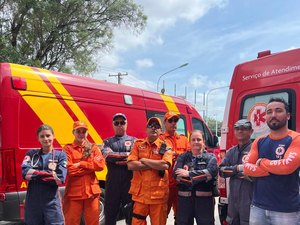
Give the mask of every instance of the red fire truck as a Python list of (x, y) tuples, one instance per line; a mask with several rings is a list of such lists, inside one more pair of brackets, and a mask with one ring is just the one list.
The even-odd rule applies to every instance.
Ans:
[[(251, 121), (254, 131), (251, 138), (253, 139), (268, 132), (268, 127), (265, 118), (265, 108), (267, 103), (271, 97), (282, 97), (289, 103), (291, 112), (291, 118), (288, 124), (288, 128), (300, 132), (300, 122), (296, 122), (300, 117), (300, 48), (279, 53), (273, 54), (269, 51), (259, 52), (257, 59), (237, 65), (234, 70), (227, 99), (221, 132), (221, 141), (220, 146), (222, 158), (227, 150), (237, 143), (234, 136), (233, 127), (234, 123), (238, 120), (247, 118)], [(225, 219), (226, 219), (227, 211), (228, 181), (219, 177), (219, 189), (220, 193), (219, 212), (221, 224), (226, 224)]]
[[(94, 143), (101, 144), (103, 139), (113, 135), (112, 122), (112, 116), (118, 112), (125, 113), (129, 122), (127, 134), (141, 138), (146, 136), (145, 127), (147, 118), (154, 116), (162, 118), (165, 112), (172, 111), (180, 113), (180, 119), (178, 123), (178, 132), (187, 135), (194, 129), (199, 129), (203, 131), (207, 145), (212, 151), (217, 145), (217, 141), (193, 106), (183, 99), (145, 90), (74, 75), (56, 72), (9, 63), (0, 63), (0, 221), (22, 221), (24, 202), (27, 186), (27, 182), (21, 177), (21, 164), (26, 152), (30, 149), (40, 147), (36, 135), (36, 129), (43, 123), (51, 125), (54, 130), (56, 138), (54, 145), (60, 150), (64, 145), (73, 141), (72, 130), (72, 125), (75, 120), (84, 120), (89, 125), (89, 140)], [(97, 174), (101, 188), (105, 186), (105, 171)], [(101, 210), (101, 221), (103, 221), (103, 210)], [(104, 196), (100, 196), (102, 201)]]

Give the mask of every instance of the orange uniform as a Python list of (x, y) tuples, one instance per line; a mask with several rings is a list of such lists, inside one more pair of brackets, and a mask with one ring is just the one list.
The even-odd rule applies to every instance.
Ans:
[[(84, 152), (85, 146), (80, 146), (74, 143), (72, 144), (67, 144), (64, 148), (67, 156), (68, 162), (67, 166), (68, 172), (68, 179), (66, 185), (64, 197), (63, 208), (65, 219), (65, 225), (75, 225), (80, 224), (81, 214), (83, 211), (85, 218), (87, 225), (99, 225), (99, 202), (100, 188), (97, 179), (95, 175), (95, 171), (99, 171), (103, 170), (105, 165), (105, 161), (99, 149), (96, 145), (92, 145), (90, 154), (88, 157), (84, 157)], [(78, 165), (79, 162), (79, 166), (75, 166), (74, 164)]]
[[(133, 213), (142, 216), (146, 218), (147, 215), (150, 215), (151, 225), (162, 225), (166, 223), (167, 214), (168, 188), (168, 181), (169, 177), (167, 169), (163, 177), (159, 176), (158, 170), (152, 169), (144, 170), (134, 171), (129, 192), (132, 196), (132, 200), (134, 201)], [(165, 160), (171, 167), (172, 161), (172, 153), (169, 149), (163, 155), (159, 154), (159, 149), (163, 141), (158, 138), (153, 143), (149, 143), (146, 139), (136, 141), (132, 150), (128, 158), (128, 161), (137, 161), (142, 158), (145, 158), (155, 160)], [(133, 217), (132, 222), (133, 225), (141, 225), (146, 224), (146, 220)]]
[[(172, 161), (172, 165), (169, 169), (169, 174), (172, 174), (174, 166), (175, 163), (178, 156), (188, 150), (190, 147), (187, 137), (181, 134), (179, 136), (176, 132), (174, 136), (169, 135), (166, 131), (164, 133), (160, 135), (160, 139), (164, 141), (170, 146), (171, 146), (173, 152)], [(176, 215), (178, 202), (178, 190), (177, 183), (173, 176), (169, 176), (169, 189), (168, 210), (168, 215), (172, 207), (174, 211), (174, 215)]]

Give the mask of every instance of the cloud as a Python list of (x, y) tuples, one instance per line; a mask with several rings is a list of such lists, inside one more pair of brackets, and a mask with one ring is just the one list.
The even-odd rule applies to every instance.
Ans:
[(211, 9), (217, 7), (223, 8), (228, 2), (228, 0), (191, 0), (187, 1), (177, 0), (165, 0), (161, 1), (145, 0), (138, 0), (137, 3), (144, 6), (145, 13), (151, 17), (156, 23), (161, 25), (164, 24), (172, 25), (179, 20), (182, 19), (186, 20), (190, 22), (194, 22), (203, 16)]
[(145, 58), (146, 59), (142, 59), (136, 60), (136, 64), (138, 68), (148, 68), (153, 66), (153, 61), (151, 59)]
[(211, 77), (204, 75), (192, 75), (188, 80), (186, 85), (189, 87), (200, 89), (205, 90), (203, 91), (208, 91), (212, 89), (220, 88), (221, 87), (228, 86), (228, 83), (224, 82), (226, 81), (218, 80), (213, 80), (209, 78)]
[(219, 7), (220, 8), (224, 7), (227, 4), (228, 0), (189, 0), (188, 2), (180, 0), (165, 0), (161, 1), (145, 0), (138, 0), (136, 4), (142, 5), (144, 9), (144, 13), (148, 16), (147, 24), (145, 30), (141, 34), (137, 35), (133, 35), (132, 32), (126, 29), (119, 29), (119, 28), (115, 30), (115, 49), (118, 51), (126, 51), (131, 48), (140, 46), (144, 47), (148, 47), (152, 45), (163, 45), (164, 41), (162, 37), (164, 33), (168, 31), (171, 28), (175, 26), (177, 22), (182, 21), (186, 21), (190, 23), (194, 23), (206, 14), (213, 8)]

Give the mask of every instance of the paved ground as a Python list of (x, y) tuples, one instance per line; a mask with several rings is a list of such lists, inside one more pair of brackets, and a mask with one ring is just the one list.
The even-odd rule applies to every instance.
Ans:
[[(217, 205), (218, 199), (216, 198), (215, 216), (215, 225), (220, 225), (219, 219), (218, 216), (218, 210)], [(167, 224), (165, 225), (174, 225), (174, 220), (173, 218), (169, 218), (167, 221)], [(124, 220), (120, 220), (122, 221), (117, 222), (117, 225), (126, 225), (125, 221)], [(3, 225), (7, 224), (5, 221), (0, 221), (0, 225)], [(148, 222), (147, 224), (151, 225), (150, 220), (149, 222), (149, 217), (147, 221)], [(196, 223), (197, 222), (193, 223), (196, 224)]]

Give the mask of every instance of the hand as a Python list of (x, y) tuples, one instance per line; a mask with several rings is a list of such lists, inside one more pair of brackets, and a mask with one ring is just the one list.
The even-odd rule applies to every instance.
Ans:
[(237, 164), (237, 172), (243, 172), (244, 167), (243, 164), (239, 164), (238, 166)]
[(76, 163), (74, 163), (73, 166), (77, 168), (79, 168), (80, 164), (80, 162)]
[(106, 148), (103, 152), (103, 157), (106, 158), (107, 158), (110, 153), (113, 153), (113, 150), (110, 148)]
[(189, 177), (189, 171), (181, 168), (178, 168), (175, 172), (176, 175), (178, 176), (185, 177)]
[(144, 163), (148, 160), (146, 158), (142, 158), (138, 160), (143, 164), (146, 164)]
[(260, 165), (262, 158), (260, 158), (256, 161), (256, 165), (259, 166), (260, 166)]

